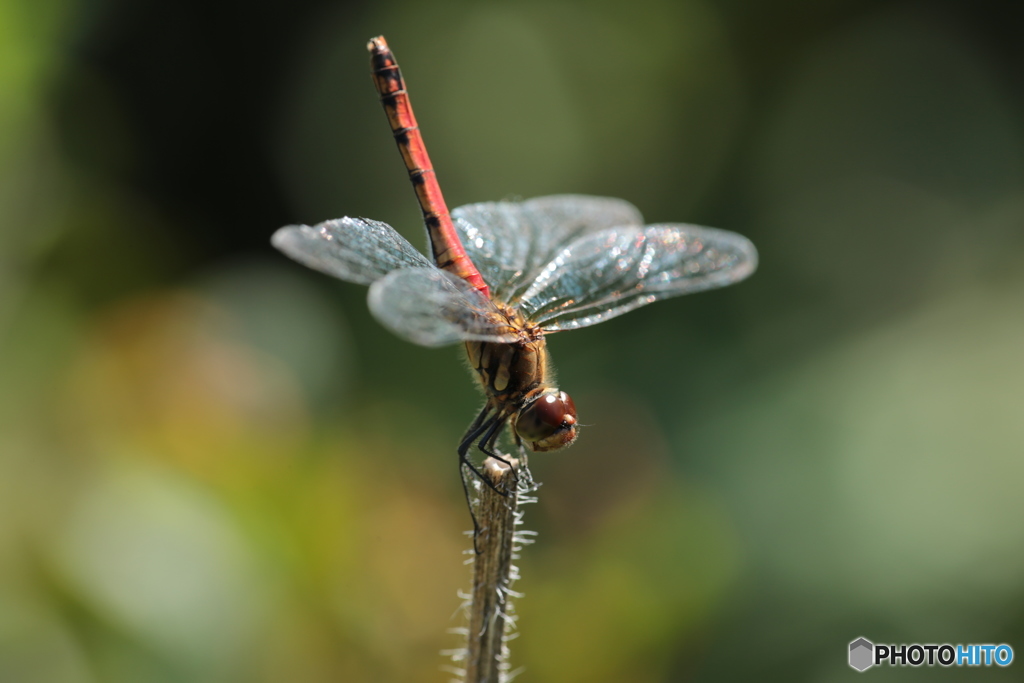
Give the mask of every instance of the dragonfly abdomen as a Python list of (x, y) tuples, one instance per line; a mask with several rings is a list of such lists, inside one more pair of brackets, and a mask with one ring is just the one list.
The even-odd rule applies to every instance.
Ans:
[(490, 293), (487, 285), (466, 253), (452, 222), (414, 114), (402, 75), (393, 54), (381, 36), (371, 40), (368, 46), (371, 56), (371, 73), (397, 144), (415, 191), (423, 215), (436, 265), (462, 278), (486, 296)]

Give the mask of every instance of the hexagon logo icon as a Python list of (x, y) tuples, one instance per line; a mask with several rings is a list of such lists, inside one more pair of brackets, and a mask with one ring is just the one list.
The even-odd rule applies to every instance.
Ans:
[(874, 644), (862, 637), (861, 637), (849, 643), (849, 665), (857, 671), (862, 672), (873, 666), (873, 652)]

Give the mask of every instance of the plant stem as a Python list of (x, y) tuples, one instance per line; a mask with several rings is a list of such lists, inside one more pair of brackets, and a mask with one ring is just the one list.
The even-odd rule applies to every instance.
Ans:
[[(482, 473), (503, 495), (485, 485), (479, 486), (479, 496), (476, 509), (480, 531), (475, 543), (479, 553), (474, 558), (473, 586), (469, 607), (469, 626), (465, 681), (469, 683), (503, 683), (510, 680), (507, 641), (509, 632), (514, 631), (516, 618), (510, 598), (519, 596), (510, 587), (519, 577), (517, 567), (512, 564), (523, 544), (533, 543), (530, 532), (515, 531), (523, 518), (518, 505), (534, 500), (521, 495), (530, 491), (528, 472), (515, 460), (510, 460), (512, 468), (492, 458), (483, 462)], [(520, 484), (516, 485), (517, 472)]]

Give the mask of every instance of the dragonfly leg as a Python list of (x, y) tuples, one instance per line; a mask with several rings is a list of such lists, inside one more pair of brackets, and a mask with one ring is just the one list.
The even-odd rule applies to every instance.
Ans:
[(485, 478), (479, 470), (468, 457), (468, 453), (473, 443), (489, 430), (492, 430), (495, 424), (502, 425), (503, 421), (499, 415), (491, 415), (491, 407), (486, 405), (467, 430), (460, 442), (458, 449), (460, 476), (464, 494), (474, 527), (474, 550), (478, 555), (477, 539), (480, 532), (479, 523), (474, 510), (466, 472), (466, 467), (480, 480), (502, 496), (508, 496), (507, 492), (497, 489), (492, 482)]
[[(494, 428), (495, 424), (499, 429), (503, 424), (502, 420), (496, 416), (482, 425), (477, 431), (472, 433), (471, 437), (469, 432), (459, 447), (459, 458), (460, 466), (465, 466), (485, 484), (493, 490), (503, 496), (507, 496), (508, 493), (497, 488), (488, 478), (484, 477), (478, 468), (468, 457), (468, 451), (474, 440), (486, 431)], [(487, 453), (489, 456), (494, 457), (504, 463), (510, 465), (507, 461), (500, 457)]]
[[(475, 441), (479, 449), (487, 455), (494, 458), (511, 467), (511, 463), (493, 451), (493, 442), (506, 422), (508, 417), (500, 412), (491, 414), (492, 407), (487, 404), (467, 430), (460, 442), (458, 451), (460, 466), (465, 466), (484, 483), (500, 495), (507, 496), (507, 492), (500, 490), (487, 478), (483, 476), (479, 469), (468, 457), (468, 452)], [(484, 446), (490, 440), (492, 444), (491, 450), (485, 450)], [(513, 474), (517, 473), (513, 467)]]
[(487, 433), (478, 441), (478, 449), (486, 455), (495, 459), (512, 469), (517, 486), (519, 482), (519, 474), (517, 468), (513, 467), (505, 455), (499, 454), (496, 450), (496, 442), (500, 435), (504, 422), (499, 421), (493, 425)]
[(463, 467), (463, 463), (460, 458), (460, 478), (464, 492), (465, 499), (470, 513), (473, 526), (473, 544), (475, 554), (479, 555), (480, 551), (477, 545), (477, 540), (479, 536), (480, 530), (479, 524), (474, 510), (467, 480), (467, 475)]

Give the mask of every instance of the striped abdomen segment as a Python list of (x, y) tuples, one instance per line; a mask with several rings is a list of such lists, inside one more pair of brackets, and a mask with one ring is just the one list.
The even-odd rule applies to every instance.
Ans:
[(372, 76), (417, 196), (428, 232), (436, 265), (468, 281), (474, 288), (489, 296), (488, 287), (467, 254), (457, 234), (444, 200), (411, 106), (401, 73), (393, 54), (382, 36), (371, 39), (367, 47), (371, 54)]

